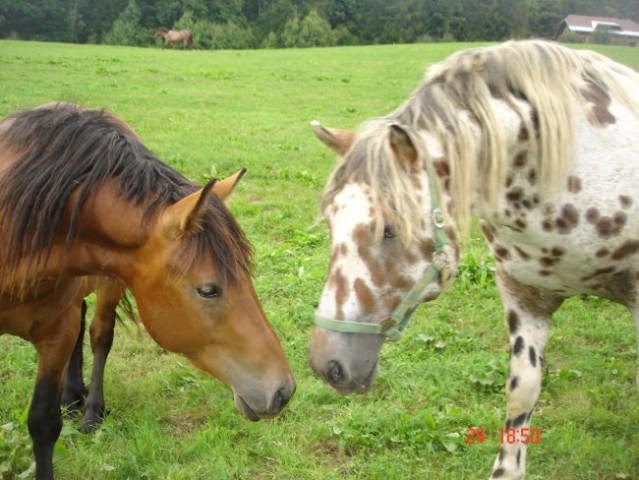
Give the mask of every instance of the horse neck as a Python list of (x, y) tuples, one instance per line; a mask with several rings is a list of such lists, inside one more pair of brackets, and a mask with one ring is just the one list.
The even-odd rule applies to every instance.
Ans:
[(73, 244), (65, 262), (71, 270), (87, 273), (98, 273), (116, 277), (127, 283), (128, 277), (134, 273), (135, 257), (139, 251), (149, 240), (152, 230), (157, 222), (158, 214), (152, 215), (149, 219), (145, 219), (146, 202), (136, 205), (122, 198), (115, 181), (110, 181), (96, 188), (96, 192), (83, 208), (81, 213), (82, 223), (79, 227), (78, 238)]

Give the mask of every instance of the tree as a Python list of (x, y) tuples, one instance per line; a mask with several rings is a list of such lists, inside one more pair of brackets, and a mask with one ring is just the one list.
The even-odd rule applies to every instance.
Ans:
[(136, 0), (129, 0), (128, 5), (115, 21), (111, 30), (104, 38), (104, 43), (116, 45), (127, 45), (138, 46), (148, 44), (149, 32), (141, 33), (140, 23), (141, 13), (137, 5)]
[(257, 38), (261, 43), (271, 31), (278, 37), (286, 27), (285, 19), (289, 20), (299, 13), (290, 0), (275, 0), (268, 4), (263, 4), (264, 10), (255, 23), (255, 33)]

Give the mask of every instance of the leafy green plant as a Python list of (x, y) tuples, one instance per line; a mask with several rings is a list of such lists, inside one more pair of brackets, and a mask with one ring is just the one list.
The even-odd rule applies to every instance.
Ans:
[(480, 249), (471, 245), (462, 258), (459, 267), (456, 281), (467, 289), (474, 285), (482, 287), (491, 287), (495, 285), (495, 262), (493, 257), (487, 253), (486, 248)]
[(32, 458), (32, 446), (30, 438), (24, 427), (17, 426), (10, 422), (0, 426), (0, 479), (14, 479), (31, 478), (35, 471), (35, 463)]

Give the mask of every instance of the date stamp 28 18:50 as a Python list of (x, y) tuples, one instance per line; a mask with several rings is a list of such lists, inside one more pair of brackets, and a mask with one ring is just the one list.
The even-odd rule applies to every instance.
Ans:
[[(500, 444), (511, 444), (515, 443), (528, 444), (528, 443), (537, 444), (541, 441), (541, 435), (539, 429), (535, 428), (522, 428), (518, 429), (510, 428), (499, 428), (498, 432)], [(467, 428), (466, 443), (469, 444), (476, 444), (481, 443), (483, 444), (490, 435), (490, 431), (488, 431), (483, 428)]]

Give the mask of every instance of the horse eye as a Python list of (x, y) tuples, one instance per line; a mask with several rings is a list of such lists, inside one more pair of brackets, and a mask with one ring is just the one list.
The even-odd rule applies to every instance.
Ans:
[(383, 236), (384, 239), (391, 239), (396, 237), (396, 233), (392, 227), (387, 225), (387, 226), (384, 227)]
[(220, 297), (222, 294), (222, 289), (217, 285), (212, 283), (210, 284), (206, 284), (200, 287), (196, 288), (198, 295), (206, 299), (210, 299)]

